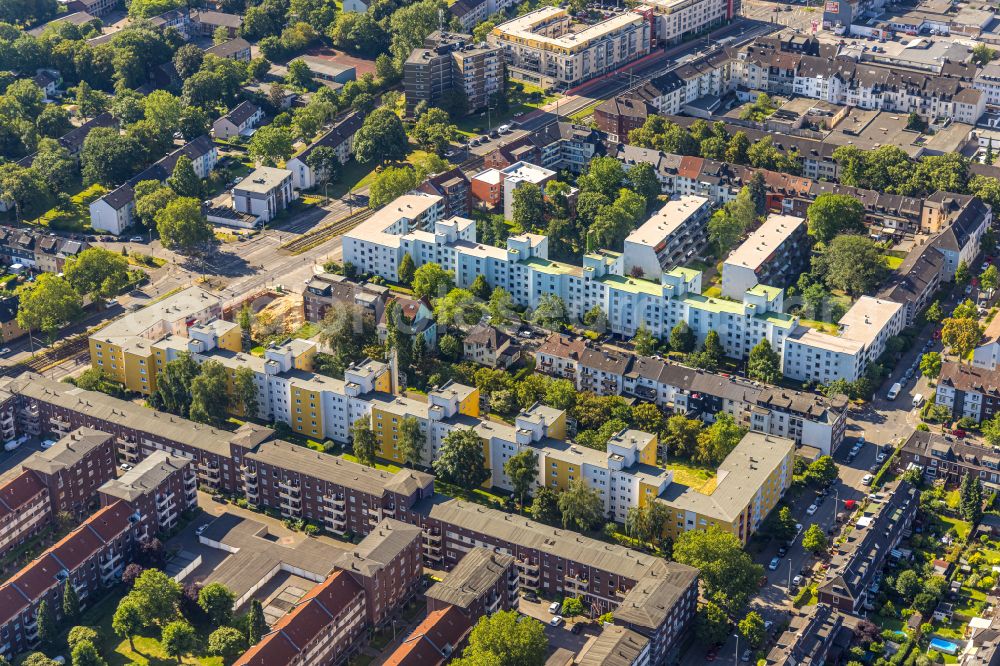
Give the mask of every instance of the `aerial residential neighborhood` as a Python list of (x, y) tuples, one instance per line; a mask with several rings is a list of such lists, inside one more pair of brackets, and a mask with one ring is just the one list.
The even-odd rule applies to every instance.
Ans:
[(203, 666), (692, 666), (713, 662), (767, 666), (1000, 666), (1000, 222), (1000, 8), (966, 1), (652, 0), (645, 2), (442, 0), (0, 0), (0, 666), (199, 664)]

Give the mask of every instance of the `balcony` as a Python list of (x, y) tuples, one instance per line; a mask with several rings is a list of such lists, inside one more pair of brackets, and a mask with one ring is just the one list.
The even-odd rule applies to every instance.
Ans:
[(323, 501), (330, 506), (337, 510), (343, 512), (345, 505), (345, 499), (342, 495), (332, 496), (328, 495), (323, 497)]
[(530, 560), (517, 560), (516, 565), (519, 571), (523, 572), (532, 573), (537, 577), (539, 569), (538, 563), (531, 562)]
[(257, 471), (254, 469), (246, 466), (242, 466), (241, 471), (243, 472), (244, 478), (249, 479), (256, 479), (258, 475)]
[(70, 427), (70, 423), (61, 417), (53, 416), (48, 420), (55, 430), (60, 431), (68, 431)]
[(589, 580), (581, 576), (571, 575), (567, 575), (565, 578), (564, 585), (571, 589), (584, 590), (584, 591), (589, 589)]
[(301, 492), (296, 488), (288, 488), (284, 486), (279, 486), (278, 496), (283, 499), (293, 501), (300, 501)]
[(324, 517), (324, 524), (333, 532), (341, 535), (345, 533), (347, 521), (344, 517), (339, 518), (328, 516)]
[(495, 613), (500, 608), (503, 597), (499, 595), (494, 599), (488, 603), (486, 613), (491, 614)]
[(37, 405), (28, 405), (21, 409), (21, 414), (24, 416), (29, 418), (38, 419), (40, 415)]
[(427, 531), (423, 531), (422, 535), (425, 542), (435, 543), (440, 545), (443, 536), (439, 533), (431, 532)]
[(176, 495), (172, 492), (170, 492), (165, 495), (158, 495), (156, 498), (156, 505), (158, 510), (168, 510), (170, 507), (175, 505), (173, 501)]

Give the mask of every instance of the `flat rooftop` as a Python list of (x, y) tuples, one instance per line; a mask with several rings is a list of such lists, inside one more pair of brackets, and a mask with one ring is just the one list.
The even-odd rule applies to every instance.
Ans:
[(501, 170), (500, 173), (504, 180), (513, 179), (535, 183), (540, 183), (547, 179), (556, 175), (555, 171), (524, 161), (519, 161)]
[(736, 249), (730, 254), (725, 263), (750, 268), (756, 270), (768, 260), (778, 248), (800, 228), (806, 224), (805, 218), (786, 215), (779, 215), (773, 214), (768, 216), (764, 223), (757, 229)]
[(667, 239), (692, 216), (708, 204), (708, 198), (692, 195), (686, 195), (670, 201), (653, 214), (651, 218), (628, 235), (625, 242), (654, 247)]
[(533, 43), (539, 46), (547, 46), (551, 50), (569, 51), (585, 46), (592, 40), (598, 39), (635, 23), (640, 23), (644, 20), (642, 16), (630, 11), (626, 11), (591, 25), (584, 25), (567, 20), (567, 30), (559, 36), (548, 36), (535, 31), (540, 24), (550, 24), (561, 18), (569, 18), (569, 12), (563, 8), (550, 6), (541, 8), (496, 26), (493, 31), (493, 35), (507, 39), (522, 40), (526, 43)]
[(233, 189), (238, 191), (262, 194), (266, 194), (277, 188), (286, 180), (291, 178), (292, 172), (286, 169), (262, 166), (258, 168), (250, 174), (239, 184), (235, 185)]
[(122, 316), (96, 332), (92, 337), (109, 342), (116, 338), (130, 336), (140, 336), (165, 322), (174, 322), (191, 318), (208, 309), (219, 305), (219, 300), (217, 296), (197, 286), (192, 286), (134, 312)]

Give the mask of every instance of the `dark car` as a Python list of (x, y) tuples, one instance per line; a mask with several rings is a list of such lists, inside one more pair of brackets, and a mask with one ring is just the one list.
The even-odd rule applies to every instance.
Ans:
[(578, 634), (582, 632), (583, 627), (581, 623), (576, 623), (572, 626), (571, 631), (572, 634)]
[(524, 595), (524, 599), (527, 601), (531, 602), (536, 603), (539, 601), (539, 597), (534, 593), (528, 593)]
[(777, 552), (778, 556), (782, 557), (787, 554), (788, 550), (788, 548), (786, 545), (782, 545), (778, 548)]

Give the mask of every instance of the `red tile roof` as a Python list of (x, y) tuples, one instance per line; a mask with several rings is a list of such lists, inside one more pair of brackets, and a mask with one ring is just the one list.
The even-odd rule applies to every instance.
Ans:
[(690, 179), (698, 179), (701, 175), (704, 159), (699, 157), (684, 156), (681, 161), (677, 171), (679, 176)]
[(103, 508), (89, 518), (83, 525), (89, 526), (105, 542), (112, 541), (128, 529), (131, 523), (130, 518), (132, 511), (126, 502), (120, 500)]
[(41, 493), (45, 491), (45, 487), (32, 470), (23, 470), (20, 474), (0, 488), (0, 516), (4, 516), (28, 505)]
[(85, 523), (81, 528), (76, 529), (48, 550), (67, 570), (72, 571), (81, 565), (86, 559), (99, 551), (104, 544), (100, 537), (93, 531), (87, 528)]
[(272, 631), (238, 660), (233, 666), (269, 666), (289, 663), (298, 655), (298, 651), (306, 646), (334, 621), (335, 615), (350, 604), (364, 590), (347, 573), (338, 571), (310, 590), (291, 612), (282, 617), (274, 626)]
[(429, 613), (425, 619), (417, 626), (403, 644), (387, 659), (384, 666), (435, 666), (446, 662), (443, 652), (446, 645), (453, 651), (463, 641), (472, 628), (471, 620), (455, 606), (449, 606), (443, 609)]
[(537, 350), (535, 354), (545, 354), (559, 358), (570, 359), (578, 361), (586, 348), (586, 344), (583, 338), (573, 338), (556, 333), (552, 333)]
[(38, 599), (59, 583), (57, 576), (64, 568), (47, 552), (19, 571), (9, 582), (28, 598), (34, 600)]
[(0, 587), (0, 626), (4, 625), (20, 613), (29, 606), (29, 601), (14, 587), (8, 583)]

